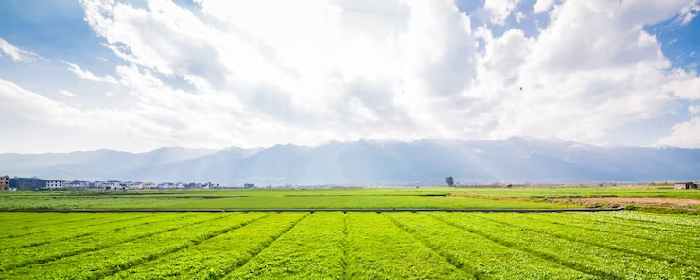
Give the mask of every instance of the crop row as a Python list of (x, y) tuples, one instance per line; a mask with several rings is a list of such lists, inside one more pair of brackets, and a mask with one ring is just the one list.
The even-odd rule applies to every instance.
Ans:
[(254, 278), (271, 279), (341, 279), (344, 271), (343, 259), (344, 255), (344, 213), (316, 213), (306, 218), (278, 239), (270, 246), (241, 267), (223, 279), (250, 279)]
[(681, 263), (692, 266), (700, 267), (700, 251), (688, 248), (687, 246), (667, 243), (628, 236), (616, 233), (596, 231), (590, 230), (533, 219), (532, 215), (520, 214), (473, 214), (477, 217), (481, 217), (506, 224), (515, 226), (544, 234), (548, 234), (554, 236), (564, 239), (585, 243), (594, 246), (609, 248), (668, 262), (673, 263)]
[(3, 227), (0, 230), (0, 238), (19, 236), (25, 233), (23, 232), (34, 232), (46, 230), (55, 226), (70, 225), (74, 225), (80, 223), (93, 221), (106, 218), (109, 216), (103, 215), (88, 214), (78, 213), (69, 215), (65, 214), (46, 214), (50, 217), (44, 217), (43, 214), (38, 214), (16, 213), (19, 217), (18, 218), (2, 222)]
[(114, 215), (90, 220), (90, 223), (83, 222), (79, 223), (72, 223), (48, 227), (35, 233), (29, 233), (25, 232), (21, 235), (5, 239), (0, 245), (0, 250), (36, 246), (62, 240), (78, 238), (84, 236), (101, 232), (117, 230), (145, 223), (141, 220), (148, 217), (153, 217), (153, 221), (160, 219), (165, 219), (170, 216), (159, 216), (140, 214), (125, 214), (123, 215)]
[[(700, 277), (700, 270), (695, 267), (673, 264), (626, 252), (594, 245), (584, 242), (557, 237), (552, 235), (505, 224), (504, 223), (517, 221), (521, 219), (518, 215), (512, 215), (500, 217), (500, 222), (491, 221), (492, 216), (486, 216), (489, 220), (477, 215), (461, 214), (431, 213), (430, 215), (446, 223), (483, 236), (498, 243), (572, 268), (581, 271), (606, 279), (693, 279), (693, 277)], [(538, 229), (546, 231), (550, 228), (545, 225), (541, 225)]]
[(352, 279), (474, 279), (473, 276), (456, 267), (434, 251), (424, 246), (409, 234), (394, 225), (392, 221), (383, 215), (371, 213), (348, 213), (346, 218), (347, 228), (347, 256), (346, 277)]
[(692, 215), (674, 215), (654, 214), (625, 211), (621, 212), (601, 213), (601, 217), (602, 216), (616, 217), (614, 218), (650, 223), (661, 224), (675, 226), (685, 226), (685, 228), (695, 228), (700, 227), (700, 216)]
[(176, 253), (164, 256), (156, 260), (126, 269), (106, 278), (109, 279), (133, 279), (137, 280), (154, 279), (209, 279), (222, 277), (229, 273), (252, 258), (268, 246), (281, 235), (287, 231), (307, 214), (301, 213), (283, 213), (274, 214), (258, 220), (238, 229), (224, 233), (194, 246), (182, 250)]
[[(693, 237), (680, 241), (683, 231), (695, 228), (686, 222), (694, 218), (680, 218), (681, 222), (669, 223), (664, 216), (642, 214), (631, 219), (607, 214), (556, 214), (414, 213), (331, 213), (327, 213), (169, 214), (146, 215), (142, 214), (99, 215), (92, 220), (74, 220), (75, 226), (84, 223), (84, 227), (67, 228), (57, 224), (46, 232), (5, 239), (13, 242), (0, 244), (0, 279), (262, 279), (700, 279), (700, 269)], [(649, 218), (666, 222), (649, 222)], [(45, 223), (54, 219), (39, 219)]]
[[(629, 219), (621, 218), (630, 215), (627, 213), (633, 213), (632, 217), (639, 216), (639, 213), (627, 212), (617, 212), (614, 216), (609, 213), (567, 213), (578, 218), (584, 218), (596, 224), (604, 225), (607, 224), (612, 224), (624, 226), (630, 228), (637, 228), (646, 230), (666, 232), (670, 232), (691, 233), (689, 234), (697, 233), (698, 226), (694, 227), (693, 226), (674, 224), (660, 223)], [(645, 213), (641, 215), (654, 217), (655, 214)], [(624, 215), (626, 216), (620, 216), (620, 214)]]
[(400, 227), (421, 239), (428, 246), (441, 254), (452, 263), (480, 279), (491, 279), (495, 278), (502, 279), (593, 279), (593, 276), (538, 257), (519, 250), (504, 246), (479, 235), (444, 223), (427, 215), (397, 213), (387, 214)]
[(622, 235), (673, 244), (694, 247), (700, 247), (700, 233), (693, 234), (685, 231), (661, 230), (652, 228), (638, 227), (633, 226), (629, 223), (619, 223), (615, 221), (610, 221), (591, 218), (596, 216), (591, 215), (561, 214), (547, 214), (545, 215), (540, 214), (536, 215), (529, 215), (527, 217), (560, 225), (588, 230), (610, 233), (615, 236)]
[(48, 278), (55, 279), (90, 279), (99, 278), (110, 275), (140, 263), (152, 260), (188, 247), (251, 222), (260, 217), (260, 214), (217, 214), (214, 218), (204, 222), (184, 227), (178, 229), (133, 240), (110, 247), (60, 259), (46, 264), (34, 264), (0, 274), (1, 279), (44, 279)]
[(103, 231), (102, 233), (89, 235), (67, 240), (62, 240), (37, 246), (23, 248), (9, 249), (0, 251), (0, 271), (4, 271), (32, 264), (40, 264), (90, 251), (97, 250), (151, 235), (177, 229), (192, 224), (200, 223), (219, 217), (214, 215), (170, 214), (166, 214), (142, 220), (142, 224), (117, 231)]

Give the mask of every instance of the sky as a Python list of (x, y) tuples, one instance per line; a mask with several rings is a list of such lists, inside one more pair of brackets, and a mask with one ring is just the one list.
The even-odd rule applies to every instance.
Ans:
[(596, 145), (663, 146), (700, 148), (700, 18), (700, 0), (318, 0), (79, 0), (4, 0), (0, 2), (0, 128), (0, 153), (70, 152), (103, 149), (142, 152), (168, 146), (200, 148), (263, 147), (281, 144), (317, 145), (331, 140), (386, 139), (409, 141), (424, 138), (503, 139), (515, 136), (576, 141)]

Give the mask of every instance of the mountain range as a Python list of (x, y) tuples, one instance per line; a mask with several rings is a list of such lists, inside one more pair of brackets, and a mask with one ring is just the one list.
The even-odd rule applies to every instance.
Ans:
[(130, 153), (103, 149), (85, 152), (34, 154), (0, 154), (0, 174), (22, 177), (35, 176), (44, 179), (83, 180), (103, 180), (215, 182), (225, 185), (241, 185), (245, 182), (260, 184), (362, 184), (385, 185), (408, 184), (442, 184), (448, 175), (463, 183), (489, 183), (497, 181), (542, 183), (547, 182), (636, 181), (675, 180), (700, 180), (700, 149), (636, 147), (603, 147), (562, 140), (545, 140), (514, 137), (503, 140), (443, 140), (427, 139), (410, 142), (394, 141), (362, 140), (351, 142), (329, 142), (318, 146), (278, 145), (267, 148), (246, 149), (233, 147), (220, 150), (167, 147), (144, 153)]

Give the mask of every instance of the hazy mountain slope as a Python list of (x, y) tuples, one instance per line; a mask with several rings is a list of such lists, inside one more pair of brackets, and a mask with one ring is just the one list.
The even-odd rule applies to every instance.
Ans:
[(325, 184), (441, 183), (449, 175), (462, 182), (526, 181), (535, 182), (687, 180), (700, 180), (700, 149), (625, 147), (599, 147), (567, 141), (528, 139), (515, 137), (505, 140), (487, 141), (437, 140), (430, 139), (411, 142), (362, 140), (353, 142), (330, 142), (317, 147), (278, 145), (264, 149), (244, 149), (232, 147), (219, 151), (178, 148), (164, 148), (141, 154), (134, 154), (105, 150), (64, 154), (25, 155), (9, 154), (0, 155), (0, 172), (12, 175), (62, 179), (109, 179), (155, 181), (208, 181), (237, 184), (242, 182), (284, 184)]
[(138, 169), (151, 166), (183, 161), (216, 152), (215, 150), (201, 149), (190, 149), (177, 147), (159, 148), (150, 152), (136, 154), (109, 150), (102, 150), (87, 152), (59, 153), (22, 155), (12, 154), (0, 154), (0, 173), (12, 174), (12, 176), (20, 176), (24, 177), (35, 176), (50, 179), (67, 179), (102, 180), (117, 178), (118, 173), (133, 169)]
[(231, 147), (214, 153), (199, 157), (182, 161), (158, 165), (154, 165), (130, 169), (114, 175), (119, 178), (130, 178), (130, 180), (151, 181), (202, 181), (207, 180), (211, 181), (214, 178), (222, 178), (217, 174), (230, 174), (234, 165), (240, 160), (250, 156), (258, 152), (263, 149), (243, 149), (235, 147)]

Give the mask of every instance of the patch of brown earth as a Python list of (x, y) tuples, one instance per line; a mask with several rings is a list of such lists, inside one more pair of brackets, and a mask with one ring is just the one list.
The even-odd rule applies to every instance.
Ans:
[(700, 199), (688, 199), (666, 198), (644, 197), (600, 197), (598, 198), (570, 198), (570, 200), (575, 201), (587, 202), (594, 203), (605, 203), (626, 204), (630, 203), (653, 204), (671, 204), (681, 206), (700, 205)]

